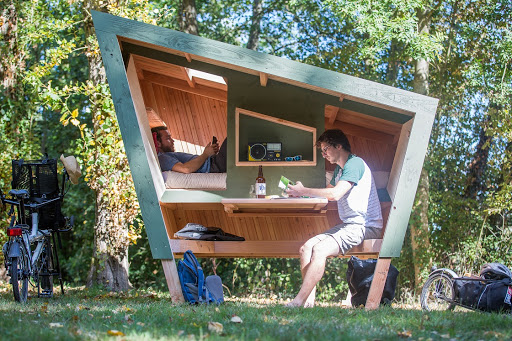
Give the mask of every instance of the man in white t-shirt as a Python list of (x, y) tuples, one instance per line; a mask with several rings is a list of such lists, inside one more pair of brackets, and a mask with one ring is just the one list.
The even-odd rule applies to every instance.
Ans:
[(287, 306), (313, 307), (315, 302), (316, 285), (324, 274), (326, 259), (330, 256), (335, 256), (345, 253), (354, 246), (358, 245), (365, 239), (381, 238), (383, 222), (381, 209), (374, 181), (370, 170), (362, 159), (352, 154), (350, 144), (344, 133), (338, 129), (331, 129), (324, 132), (318, 139), (316, 145), (321, 149), (322, 155), (325, 159), (336, 166), (332, 180), (326, 188), (306, 188), (299, 181), (294, 185), (289, 185), (287, 193), (292, 196), (324, 197), (338, 202), (338, 212), (342, 223), (333, 227), (327, 231), (308, 240), (300, 249), (300, 258), (303, 283), (297, 296)]

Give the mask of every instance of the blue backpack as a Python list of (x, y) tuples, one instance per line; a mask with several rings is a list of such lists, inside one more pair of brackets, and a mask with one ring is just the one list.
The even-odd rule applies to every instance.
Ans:
[(219, 304), (224, 302), (221, 277), (215, 275), (205, 278), (202, 268), (192, 251), (188, 250), (184, 253), (183, 260), (178, 261), (178, 273), (184, 298), (188, 302), (192, 304), (201, 303), (215, 303)]

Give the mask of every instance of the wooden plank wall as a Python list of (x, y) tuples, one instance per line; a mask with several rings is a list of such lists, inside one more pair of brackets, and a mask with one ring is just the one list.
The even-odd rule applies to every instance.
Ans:
[(319, 214), (303, 217), (261, 216), (237, 216), (237, 214), (229, 214), (224, 211), (223, 205), (219, 203), (203, 204), (161, 204), (165, 223), (170, 238), (173, 238), (174, 234), (188, 223), (196, 223), (212, 227), (220, 227), (226, 232), (241, 236), (250, 241), (305, 241), (317, 234), (321, 233), (330, 227), (327, 217)]
[(215, 135), (220, 143), (227, 137), (227, 103), (222, 101), (179, 90), (169, 87), (147, 81), (143, 79), (140, 82), (145, 104), (155, 109), (160, 116), (167, 125), (175, 142), (175, 150), (195, 154), (201, 154), (205, 146), (212, 140), (212, 136)]
[[(181, 203), (169, 204), (161, 203), (165, 223), (169, 237), (174, 239), (174, 233), (178, 231), (188, 223), (197, 223), (209, 227), (220, 227), (226, 232), (241, 236), (250, 241), (306, 241), (310, 238), (340, 223), (336, 202), (330, 202), (327, 207), (326, 215), (316, 213), (309, 216), (292, 217), (278, 216), (268, 216), (260, 215), (248, 216), (226, 213), (221, 203), (205, 203), (197, 204)], [(392, 203), (381, 203), (384, 221), (386, 221)]]
[[(397, 145), (397, 140), (394, 135), (386, 134), (376, 130), (354, 125), (336, 120), (330, 124), (326, 119), (326, 129), (340, 128), (344, 132), (349, 140), (351, 146), (352, 152), (364, 160), (372, 171), (379, 171), (390, 172), (392, 167), (393, 162)], [(334, 170), (335, 166), (326, 161), (326, 170)]]

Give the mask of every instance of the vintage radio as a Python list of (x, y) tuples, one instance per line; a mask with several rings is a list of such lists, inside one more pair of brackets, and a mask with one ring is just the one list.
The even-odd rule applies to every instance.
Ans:
[(279, 142), (272, 143), (268, 142), (259, 142), (257, 143), (250, 143), (248, 146), (248, 161), (282, 161), (282, 144)]

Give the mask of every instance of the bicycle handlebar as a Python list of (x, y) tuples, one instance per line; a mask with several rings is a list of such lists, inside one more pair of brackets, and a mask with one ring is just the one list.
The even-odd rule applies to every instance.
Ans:
[[(59, 197), (51, 199), (47, 199), (47, 200), (41, 203), (31, 202), (24, 202), (24, 206), (33, 209), (38, 209), (47, 205), (51, 203), (62, 199), (61, 195)], [(18, 206), (22, 203), (21, 202), (12, 198), (6, 198), (3, 195), (2, 200), (4, 202), (13, 205)]]

